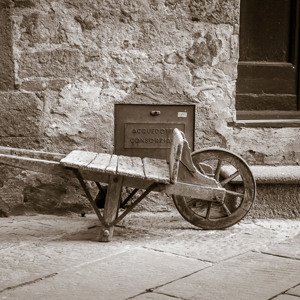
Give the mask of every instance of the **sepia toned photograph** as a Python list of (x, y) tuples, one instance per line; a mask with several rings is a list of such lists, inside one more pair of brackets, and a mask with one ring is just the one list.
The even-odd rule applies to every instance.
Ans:
[(300, 300), (300, 0), (0, 0), (0, 300), (250, 300)]

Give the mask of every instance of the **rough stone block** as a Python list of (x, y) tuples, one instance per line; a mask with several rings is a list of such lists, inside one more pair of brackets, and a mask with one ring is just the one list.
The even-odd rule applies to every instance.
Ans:
[(35, 95), (31, 93), (12, 92), (10, 93), (0, 93), (0, 115), (1, 119), (0, 136), (3, 137), (28, 137), (39, 136), (41, 131), (42, 119), (42, 111), (43, 105), (41, 101)]
[(30, 53), (32, 52), (23, 53), (21, 59), (19, 63), (19, 78), (36, 77), (77, 77), (80, 73), (83, 60), (83, 57), (80, 52), (76, 50), (62, 49), (56, 49), (58, 50), (37, 52)]
[(44, 145), (46, 145), (48, 140), (43, 137), (45, 136), (27, 137), (29, 136), (23, 137), (19, 137), (11, 136), (9, 137), (0, 137), (0, 144), (1, 146), (17, 148), (30, 149), (44, 149)]
[(62, 21), (61, 17), (57, 14), (46, 14), (42, 12), (35, 11), (30, 13), (24, 14), (19, 26), (18, 31), (20, 38), (20, 46), (22, 46), (26, 49), (29, 46), (33, 48), (43, 44), (59, 44), (67, 42), (67, 32), (73, 27), (72, 24), (66, 23)]
[(64, 79), (57, 79), (45, 80), (37, 79), (35, 80), (31, 80), (23, 81), (21, 85), (21, 89), (23, 90), (30, 91), (43, 91), (47, 89), (53, 90), (56, 91), (60, 91), (67, 85), (68, 81)]
[(10, 8), (11, 4), (12, 6), (12, 1), (10, 0), (1, 0), (0, 3), (0, 9), (5, 8)]
[(0, 198), (0, 217), (8, 217), (9, 215), (9, 207), (7, 203), (5, 202)]
[[(88, 206), (88, 202), (81, 199), (77, 193), (74, 193), (73, 189), (76, 187), (78, 190), (78, 186), (73, 184), (69, 180), (68, 182), (60, 180), (57, 178), (53, 178), (50, 180), (45, 176), (39, 177), (43, 183), (36, 185), (27, 184), (23, 191), (23, 195), (24, 203), (22, 204), (23, 210), (28, 211), (33, 211), (38, 213), (57, 214), (63, 214), (69, 212), (75, 212), (79, 213), (86, 212), (90, 211), (92, 209)], [(70, 195), (69, 190), (72, 190)]]
[(13, 0), (14, 4), (15, 7), (18, 8), (31, 8), (35, 7), (35, 5), (34, 1), (30, 0)]
[(257, 187), (257, 195), (254, 204), (249, 213), (249, 216), (256, 218), (300, 218), (300, 189), (299, 185), (295, 184), (281, 184), (259, 184)]
[(35, 80), (23, 81), (21, 87), (22, 90), (31, 91), (41, 91), (45, 90), (47, 86), (45, 82), (39, 79)]
[(217, 24), (225, 23), (229, 24), (233, 24), (238, 23), (239, 11), (239, 0), (229, 1), (217, 0), (213, 1), (201, 0), (191, 0), (189, 4), (190, 14), (192, 20), (194, 21), (207, 22)]
[(13, 90), (14, 88), (14, 65), (12, 49), (12, 40), (11, 23), (9, 17), (9, 10), (4, 8), (0, 7), (0, 90), (4, 91)]

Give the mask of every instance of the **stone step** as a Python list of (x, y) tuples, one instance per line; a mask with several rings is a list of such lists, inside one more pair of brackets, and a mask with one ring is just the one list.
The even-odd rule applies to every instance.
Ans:
[[(257, 189), (256, 200), (248, 215), (255, 218), (300, 218), (300, 166), (274, 166), (258, 165), (250, 167), (256, 181)], [(222, 175), (225, 177), (229, 176), (234, 171), (229, 168), (222, 168)], [(241, 177), (236, 177), (235, 184), (241, 182)]]
[(300, 184), (300, 166), (264, 166), (259, 165), (257, 166), (252, 166), (250, 167), (253, 174), (255, 178), (257, 184), (283, 184)]
[[(255, 179), (257, 185), (264, 184), (300, 184), (300, 166), (276, 166), (258, 165), (253, 166), (249, 166), (252, 172)], [(222, 174), (225, 178), (234, 172), (233, 167), (222, 167)], [(237, 177), (233, 182), (237, 183), (241, 182), (241, 178)]]

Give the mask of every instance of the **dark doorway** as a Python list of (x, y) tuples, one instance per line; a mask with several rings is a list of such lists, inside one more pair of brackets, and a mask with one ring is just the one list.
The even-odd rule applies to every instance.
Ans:
[(299, 109), (299, 6), (299, 0), (241, 0), (240, 29), (240, 60), (238, 66), (238, 72), (236, 106), (238, 119), (252, 119), (265, 117), (272, 118), (295, 118), (295, 115)]

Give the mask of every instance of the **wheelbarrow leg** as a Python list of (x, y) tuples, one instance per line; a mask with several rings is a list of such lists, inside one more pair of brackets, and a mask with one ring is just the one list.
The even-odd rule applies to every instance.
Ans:
[[(114, 221), (117, 217), (120, 203), (120, 199), (123, 181), (123, 177), (121, 176), (110, 175), (108, 188), (106, 198), (104, 210), (103, 214), (104, 220), (107, 224), (109, 224)], [(105, 226), (100, 229), (100, 232), (99, 241), (104, 242), (110, 242), (113, 236), (114, 227), (113, 226), (105, 227)]]

